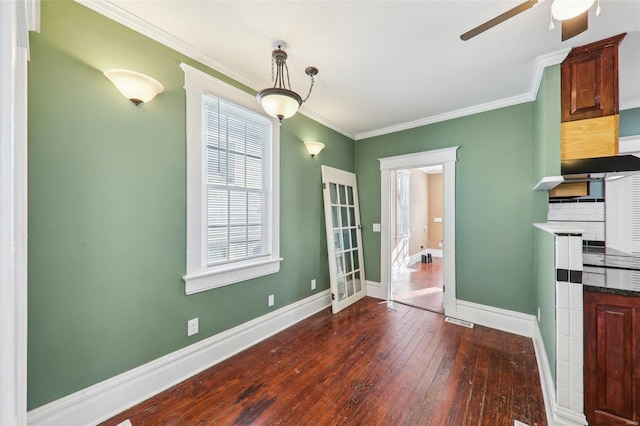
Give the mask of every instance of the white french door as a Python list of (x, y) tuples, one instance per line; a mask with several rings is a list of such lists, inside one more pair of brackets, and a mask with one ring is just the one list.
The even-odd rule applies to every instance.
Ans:
[(328, 258), (332, 299), (332, 310), (334, 314), (364, 297), (366, 293), (359, 208), (356, 175), (352, 173), (322, 165), (323, 198), (324, 202), (328, 249)]

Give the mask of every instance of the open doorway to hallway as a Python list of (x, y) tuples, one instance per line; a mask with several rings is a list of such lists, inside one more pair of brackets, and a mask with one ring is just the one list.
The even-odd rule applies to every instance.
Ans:
[(392, 204), (391, 213), (391, 272), (390, 291), (392, 300), (409, 305), (436, 312), (443, 313), (443, 192), (443, 165), (433, 166), (394, 171), (392, 176), (391, 195)]

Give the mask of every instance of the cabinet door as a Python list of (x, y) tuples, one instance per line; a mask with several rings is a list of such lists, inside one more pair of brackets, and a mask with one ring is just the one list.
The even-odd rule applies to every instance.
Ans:
[(590, 292), (585, 292), (584, 298), (585, 328), (584, 375), (585, 397), (585, 412), (589, 425), (637, 425), (640, 418), (640, 340), (638, 334), (640, 330), (640, 298)]
[(561, 121), (565, 122), (599, 117), (618, 114), (618, 44), (625, 35), (620, 35), (572, 50), (561, 66)]

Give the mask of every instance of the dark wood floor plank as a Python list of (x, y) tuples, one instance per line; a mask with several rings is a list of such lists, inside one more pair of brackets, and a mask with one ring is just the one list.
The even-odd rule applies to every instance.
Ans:
[(512, 425), (515, 418), (534, 425), (546, 425), (541, 392), (531, 340), (478, 326), (472, 329), (445, 323), (441, 315), (406, 306), (366, 298), (336, 315), (325, 310), (116, 416), (103, 424), (113, 426), (129, 418), (133, 425), (307, 425), (371, 425), (386, 424), (425, 425)]

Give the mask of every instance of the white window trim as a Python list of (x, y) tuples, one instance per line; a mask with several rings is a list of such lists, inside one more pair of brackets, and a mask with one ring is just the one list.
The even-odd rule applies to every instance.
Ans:
[[(187, 151), (187, 234), (186, 273), (184, 277), (186, 294), (191, 294), (279, 272), (282, 259), (279, 255), (279, 166), (280, 126), (277, 120), (267, 116), (261, 108), (255, 98), (247, 93), (190, 66), (182, 62), (180, 66), (185, 74)], [(271, 191), (271, 237), (272, 247), (270, 256), (247, 260), (211, 267), (206, 267), (206, 254), (204, 249), (206, 238), (203, 226), (206, 221), (206, 193), (203, 180), (204, 172), (202, 133), (202, 97), (203, 93), (208, 93), (265, 116), (272, 120), (272, 172), (270, 185)]]

